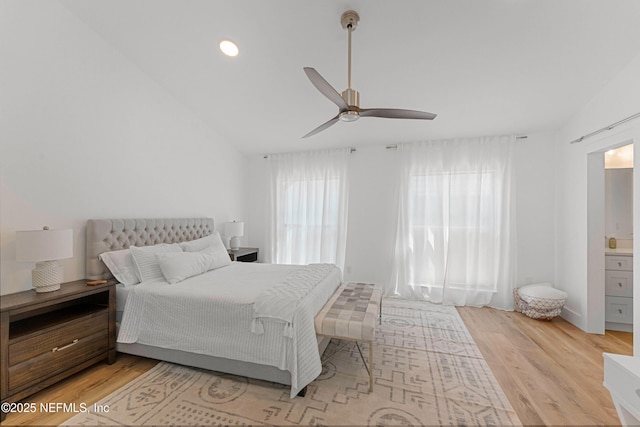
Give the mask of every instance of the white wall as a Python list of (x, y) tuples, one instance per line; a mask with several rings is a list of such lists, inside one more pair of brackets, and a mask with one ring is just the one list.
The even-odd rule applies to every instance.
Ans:
[[(380, 146), (359, 148), (351, 155), (350, 172), (349, 217), (346, 260), (344, 276), (345, 280), (384, 284), (390, 280), (392, 268), (396, 226), (397, 181), (399, 176), (397, 151)], [(553, 280), (554, 268), (553, 234), (554, 222), (553, 198), (554, 175), (551, 160), (556, 137), (553, 133), (531, 134), (528, 139), (516, 141), (514, 164), (516, 172), (516, 196), (517, 225), (518, 285)], [(266, 241), (267, 217), (267, 175), (266, 160), (256, 155), (250, 162), (248, 181), (252, 183), (248, 202), (250, 235), (250, 244), (264, 248)]]
[(0, 2), (0, 146), (0, 294), (7, 294), (30, 288), (33, 264), (15, 263), (15, 230), (38, 229), (46, 224), (53, 228), (74, 228), (74, 258), (63, 261), (66, 281), (84, 277), (84, 241), (86, 220), (90, 218), (200, 216), (213, 217), (218, 227), (222, 222), (243, 216), (245, 207), (243, 174), (246, 159), (126, 59), (57, 2), (22, 0)]
[(345, 281), (354, 281), (384, 285), (390, 281), (395, 243), (396, 225), (397, 185), (399, 178), (398, 167), (399, 161), (398, 150), (379, 147), (360, 148), (350, 156), (350, 175), (349, 214), (346, 257), (344, 277)]
[(515, 153), (514, 166), (516, 173), (516, 189), (517, 197), (516, 204), (518, 264), (517, 286), (542, 282), (554, 282), (555, 253), (554, 248), (554, 236), (555, 170), (553, 158), (553, 153), (556, 142), (556, 136), (554, 132), (543, 132), (529, 135), (527, 139), (517, 141)]
[(248, 156), (248, 162), (245, 179), (246, 185), (245, 199), (247, 210), (245, 221), (245, 237), (248, 242), (248, 246), (259, 248), (258, 260), (261, 262), (265, 260), (266, 247), (268, 228), (268, 193), (269, 195), (267, 160), (259, 155)]
[[(596, 310), (603, 310), (604, 306), (588, 297), (588, 268), (593, 262), (588, 249), (589, 238), (587, 216), (588, 196), (588, 162), (590, 153), (602, 152), (611, 146), (627, 141), (635, 140), (635, 153), (640, 152), (640, 118), (576, 144), (568, 144), (572, 140), (640, 112), (640, 54), (610, 82), (559, 131), (556, 153), (557, 176), (556, 183), (556, 282), (570, 294), (563, 316), (581, 328), (591, 332), (599, 332), (589, 318), (602, 315)], [(634, 173), (634, 232), (638, 236), (640, 206), (638, 202), (640, 190), (640, 174)], [(634, 304), (634, 332), (640, 332), (640, 298), (636, 298)], [(640, 275), (634, 274), (634, 294), (640, 295)], [(640, 272), (639, 256), (634, 257), (634, 269)], [(634, 353), (640, 354), (640, 340), (635, 340)], [(639, 253), (638, 239), (634, 240), (634, 252)], [(638, 170), (639, 160), (636, 154), (634, 168)]]

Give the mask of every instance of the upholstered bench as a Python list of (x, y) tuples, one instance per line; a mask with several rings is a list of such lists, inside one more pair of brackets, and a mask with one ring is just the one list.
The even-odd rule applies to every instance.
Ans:
[[(346, 283), (339, 287), (315, 318), (315, 328), (317, 335), (356, 342), (357, 346), (366, 369), (369, 374), (369, 390), (373, 391), (373, 343), (375, 339), (375, 319), (381, 319), (381, 291), (372, 284), (358, 283)], [(367, 342), (369, 346), (369, 367), (367, 364), (358, 345), (358, 342)]]

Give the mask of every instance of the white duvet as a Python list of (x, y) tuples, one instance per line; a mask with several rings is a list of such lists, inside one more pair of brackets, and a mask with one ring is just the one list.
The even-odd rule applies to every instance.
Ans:
[[(337, 267), (326, 268), (326, 275), (297, 301), (291, 322), (284, 322), (278, 319), (261, 318), (260, 333), (256, 333), (254, 304), (276, 289), (281, 289), (287, 278), (300, 276), (303, 270), (311, 267), (298, 266), (235, 262), (230, 265), (172, 284), (160, 280), (147, 282), (136, 285), (129, 291), (118, 336), (118, 343), (136, 343), (221, 357), (277, 367), (290, 372), (292, 381), (291, 398), (321, 373), (321, 365), (314, 325), (314, 317), (341, 283), (341, 273)], [(287, 325), (288, 334), (282, 333)]]

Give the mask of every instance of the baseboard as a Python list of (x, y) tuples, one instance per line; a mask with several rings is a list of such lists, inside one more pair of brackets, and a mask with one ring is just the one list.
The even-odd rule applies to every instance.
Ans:
[(582, 330), (586, 332), (586, 325), (583, 324), (584, 320), (582, 316), (578, 313), (570, 309), (565, 306), (562, 310), (561, 317), (570, 323)]
[(608, 330), (618, 331), (629, 332), (633, 332), (633, 326), (632, 324), (628, 324), (612, 322), (605, 322), (605, 329)]

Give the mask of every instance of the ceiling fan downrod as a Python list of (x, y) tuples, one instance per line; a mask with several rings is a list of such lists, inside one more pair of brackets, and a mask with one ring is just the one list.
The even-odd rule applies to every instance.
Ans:
[(356, 121), (359, 117), (359, 92), (351, 88), (351, 78), (352, 60), (351, 62), (352, 33), (357, 27), (360, 18), (357, 12), (349, 10), (342, 14), (341, 19), (341, 26), (348, 31), (348, 77), (347, 81), (348, 85), (347, 89), (341, 92), (341, 96), (345, 101), (349, 107), (349, 109), (340, 114), (340, 120), (345, 121)]

